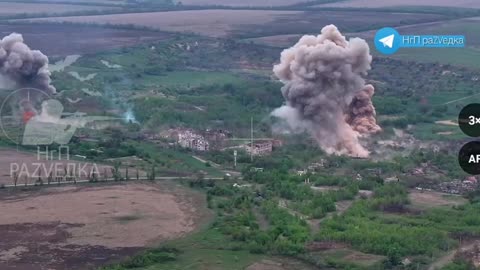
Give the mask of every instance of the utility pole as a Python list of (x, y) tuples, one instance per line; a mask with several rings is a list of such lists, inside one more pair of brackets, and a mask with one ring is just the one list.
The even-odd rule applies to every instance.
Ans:
[(254, 142), (253, 135), (253, 117), (251, 117), (251, 144), (250, 155), (251, 163), (253, 163), (253, 140)]
[(234, 150), (234, 169), (236, 169), (237, 165), (237, 150)]

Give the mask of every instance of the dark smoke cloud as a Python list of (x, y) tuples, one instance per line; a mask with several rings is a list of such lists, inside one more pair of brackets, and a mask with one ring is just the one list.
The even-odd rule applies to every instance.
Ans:
[(25, 44), (21, 34), (13, 33), (0, 40), (0, 88), (14, 87), (21, 88), (36, 88), (48, 94), (56, 93), (56, 89), (51, 85), (50, 72), (48, 69), (48, 58), (44, 54), (37, 50), (32, 50)]
[(371, 99), (372, 99), (374, 92), (374, 88), (372, 85), (368, 84), (360, 91), (355, 95), (351, 103), (350, 103), (348, 112), (346, 116), (346, 121), (353, 129), (361, 134), (373, 134), (381, 131), (381, 128), (377, 125), (375, 115), (376, 117), (376, 112)]
[(344, 154), (361, 157), (366, 157), (370, 153), (359, 143), (359, 137), (378, 132), (382, 129), (376, 124), (375, 115), (375, 110), (371, 101), (374, 91), (373, 85), (365, 85), (364, 77), (369, 69), (372, 58), (369, 51), (369, 46), (363, 39), (353, 38), (347, 41), (334, 25), (328, 25), (322, 29), (321, 34), (317, 36), (306, 35), (301, 38), (298, 43), (282, 52), (279, 64), (274, 66), (273, 72), (284, 84), (282, 92), (287, 104), (275, 110), (272, 114), (285, 120), (291, 128), (297, 131), (308, 131), (316, 140), (321, 148), (330, 154)]

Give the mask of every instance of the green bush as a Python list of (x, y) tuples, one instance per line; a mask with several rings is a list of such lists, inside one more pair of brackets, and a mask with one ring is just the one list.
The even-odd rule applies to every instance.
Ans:
[(178, 249), (170, 248), (156, 248), (147, 251), (141, 254), (135, 256), (122, 263), (102, 268), (100, 269), (109, 270), (117, 270), (134, 269), (143, 267), (147, 267), (155, 264), (168, 262), (176, 260), (179, 253)]

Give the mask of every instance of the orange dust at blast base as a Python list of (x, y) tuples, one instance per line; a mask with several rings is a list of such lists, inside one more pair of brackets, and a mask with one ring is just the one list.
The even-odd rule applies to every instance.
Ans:
[(32, 111), (25, 111), (23, 114), (23, 122), (26, 123), (33, 117), (37, 114), (36, 113)]

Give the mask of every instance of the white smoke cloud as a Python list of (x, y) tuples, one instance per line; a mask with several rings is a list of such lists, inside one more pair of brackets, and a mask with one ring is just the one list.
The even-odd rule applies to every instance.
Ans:
[(369, 51), (369, 46), (363, 39), (354, 38), (347, 41), (334, 25), (328, 25), (322, 29), (321, 34), (317, 36), (305, 35), (292, 47), (283, 51), (281, 55), (280, 63), (273, 68), (274, 74), (283, 82), (282, 93), (286, 101), (286, 105), (275, 110), (271, 115), (284, 119), (293, 130), (303, 131), (307, 130), (316, 140), (321, 148), (329, 154), (344, 154), (352, 156), (365, 157), (370, 154), (359, 142), (360, 134), (371, 134), (381, 130), (375, 120), (375, 110), (371, 102), (371, 98), (374, 92), (373, 86), (365, 84), (364, 77), (369, 69), (372, 58)]

